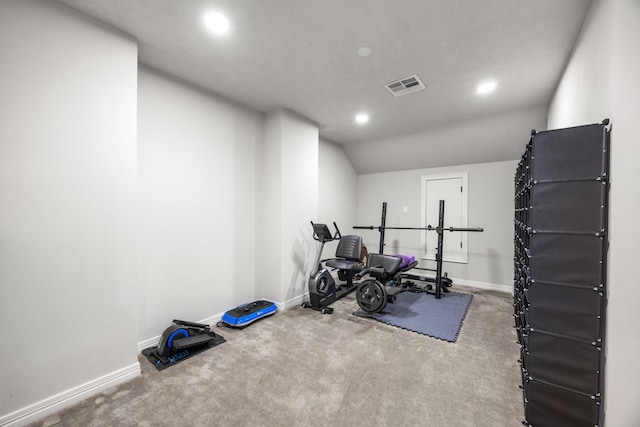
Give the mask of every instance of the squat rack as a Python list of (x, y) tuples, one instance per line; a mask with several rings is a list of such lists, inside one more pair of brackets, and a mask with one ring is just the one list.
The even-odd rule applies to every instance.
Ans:
[(436, 269), (418, 268), (416, 269), (436, 271), (435, 284), (435, 295), (436, 299), (441, 299), (441, 294), (443, 287), (442, 267), (443, 261), (442, 257), (443, 249), (443, 237), (445, 231), (454, 232), (484, 232), (483, 228), (471, 228), (449, 227), (444, 227), (444, 222), (445, 200), (439, 200), (439, 211), (438, 226), (433, 228), (430, 224), (426, 227), (394, 227), (386, 226), (386, 213), (387, 203), (383, 202), (382, 208), (381, 225), (377, 227), (371, 225), (367, 226), (353, 226), (354, 229), (367, 229), (372, 230), (376, 229), (380, 232), (379, 253), (384, 253), (385, 239), (385, 231), (390, 229), (397, 230), (413, 230), (436, 231), (438, 235), (436, 251)]

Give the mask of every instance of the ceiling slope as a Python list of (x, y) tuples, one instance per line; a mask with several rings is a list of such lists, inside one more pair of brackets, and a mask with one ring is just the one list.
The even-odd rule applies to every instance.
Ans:
[[(68, 5), (138, 39), (140, 62), (263, 112), (278, 108), (288, 109), (317, 123), (322, 137), (341, 144), (359, 144), (440, 128), (520, 109), (548, 105), (591, 4), (591, 0), (547, 0), (525, 1), (501, 0), (402, 0), (325, 0), (321, 1), (259, 0), (59, 0)], [(212, 9), (224, 12), (231, 20), (231, 33), (218, 39), (205, 30), (201, 14)], [(384, 85), (414, 74), (418, 75), (427, 89), (395, 98)], [(475, 95), (475, 86), (485, 79), (495, 79), (499, 86), (494, 93), (482, 97)], [(369, 112), (370, 120), (365, 127), (354, 124), (355, 113)], [(359, 47), (371, 48), (371, 55), (362, 57), (357, 54)]]

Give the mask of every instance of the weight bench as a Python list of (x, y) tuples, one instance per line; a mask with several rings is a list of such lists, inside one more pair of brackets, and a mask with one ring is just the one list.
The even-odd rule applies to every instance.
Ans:
[[(370, 254), (367, 260), (367, 264), (366, 268), (357, 274), (356, 277), (362, 277), (367, 274), (371, 277), (361, 282), (356, 291), (356, 298), (359, 305), (363, 310), (370, 313), (375, 312), (380, 312), (385, 308), (387, 303), (395, 303), (398, 294), (409, 289), (401, 285), (401, 275), (414, 267), (419, 263), (412, 257), (401, 255)], [(386, 286), (396, 283), (397, 282), (399, 286)]]

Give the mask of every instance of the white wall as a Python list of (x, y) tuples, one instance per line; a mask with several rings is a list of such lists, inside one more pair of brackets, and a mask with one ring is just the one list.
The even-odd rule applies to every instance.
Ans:
[(157, 336), (176, 318), (194, 321), (204, 320), (255, 298), (255, 250), (256, 240), (255, 219), (256, 179), (255, 175), (256, 147), (261, 144), (263, 119), (259, 113), (144, 67), (139, 72), (138, 101), (139, 259), (138, 340), (143, 341)]
[[(319, 143), (318, 176), (318, 215), (314, 222), (326, 223), (333, 232), (333, 224), (334, 220), (344, 235), (357, 234), (351, 227), (356, 224), (357, 192), (357, 175), (352, 165), (341, 146), (328, 140), (320, 139)], [(337, 242), (332, 242), (325, 245), (323, 258), (329, 258), (335, 254)], [(309, 233), (311, 229), (309, 224)]]
[(282, 130), (281, 115), (273, 111), (265, 116), (263, 142), (259, 154), (262, 161), (258, 166), (256, 184), (258, 191), (256, 213), (256, 228), (258, 235), (256, 251), (256, 270), (259, 277), (269, 279), (256, 281), (256, 296), (274, 301), (280, 301), (281, 265), (281, 232), (283, 225), (280, 219), (282, 210), (282, 193), (281, 189), (282, 171)]
[[(484, 233), (469, 233), (468, 239), (469, 256), (467, 264), (444, 262), (444, 270), (461, 284), (491, 287), (495, 285), (505, 290), (511, 290), (513, 283), (513, 182), (517, 161), (508, 161), (375, 174), (362, 175), (358, 176), (358, 190), (357, 225), (380, 225), (382, 203), (387, 202), (386, 226), (421, 227), (421, 176), (468, 172), (468, 228), (483, 227)], [(385, 253), (401, 253), (414, 256), (419, 259), (421, 231), (387, 230), (385, 238)], [(379, 231), (359, 230), (370, 252), (378, 252)], [(435, 262), (421, 261), (420, 266), (434, 268)], [(520, 143), (523, 152), (528, 139), (523, 139)], [(407, 214), (402, 211), (404, 205), (408, 208)], [(445, 209), (445, 227), (447, 225)]]
[(282, 297), (279, 301), (286, 301), (303, 294), (307, 289), (310, 266), (313, 261), (313, 240), (309, 229), (310, 225), (309, 221), (317, 216), (318, 190), (318, 126), (292, 114), (284, 113), (282, 117), (283, 128), (282, 187), (282, 256), (281, 260), (282, 270)]
[(260, 200), (258, 207), (258, 228), (262, 236), (258, 246), (260, 255), (256, 261), (264, 297), (276, 301), (286, 303), (299, 298), (306, 290), (310, 265), (313, 260), (314, 248), (309, 221), (317, 217), (318, 191), (318, 129), (316, 125), (288, 111), (278, 110), (268, 113), (265, 119), (265, 138), (261, 153), (264, 162), (260, 169), (261, 178), (259, 186)]
[(78, 398), (89, 387), (103, 387), (110, 381), (119, 381), (139, 373), (136, 348), (136, 260), (135, 198), (136, 194), (136, 94), (137, 46), (134, 41), (54, 2), (6, 0), (0, 3), (0, 221), (0, 321), (3, 326), (0, 372), (0, 424), (31, 414), (33, 410), (64, 400)]
[(565, 70), (564, 75), (559, 85), (549, 108), (547, 123), (549, 129), (600, 122), (611, 114), (611, 100), (609, 94), (612, 87), (612, 51), (613, 33), (612, 29), (614, 9), (606, 2), (595, 0), (584, 24), (580, 38), (576, 45), (571, 59)]
[(640, 234), (637, 215), (640, 210), (640, 193), (637, 186), (640, 181), (640, 171), (637, 165), (640, 153), (636, 126), (640, 109), (640, 4), (637, 0), (595, 0), (577, 45), (552, 102), (548, 119), (550, 129), (598, 122), (607, 117), (612, 120), (611, 147), (611, 179), (609, 213), (609, 243), (607, 329), (605, 379), (605, 421), (607, 426), (636, 426), (640, 417), (640, 366), (637, 362), (640, 346), (637, 330), (637, 312), (640, 290), (635, 262)]

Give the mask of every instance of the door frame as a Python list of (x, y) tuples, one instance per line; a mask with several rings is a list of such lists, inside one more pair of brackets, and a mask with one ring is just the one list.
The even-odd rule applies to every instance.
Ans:
[[(445, 174), (427, 175), (421, 177), (421, 228), (427, 227), (426, 219), (427, 185), (428, 181), (434, 181), (452, 179), (462, 179), (461, 204), (461, 219), (462, 223), (459, 227), (464, 228), (468, 227), (468, 172), (458, 172)], [(460, 252), (460, 257), (443, 257), (443, 261), (458, 263), (468, 263), (468, 233), (461, 233), (461, 240), (462, 246)], [(427, 235), (428, 231), (423, 230), (421, 233), (421, 244), (420, 242), (421, 259), (430, 260), (435, 260), (435, 256), (428, 255), (427, 248)], [(447, 225), (446, 219), (447, 217), (447, 207), (445, 203), (445, 228)]]

